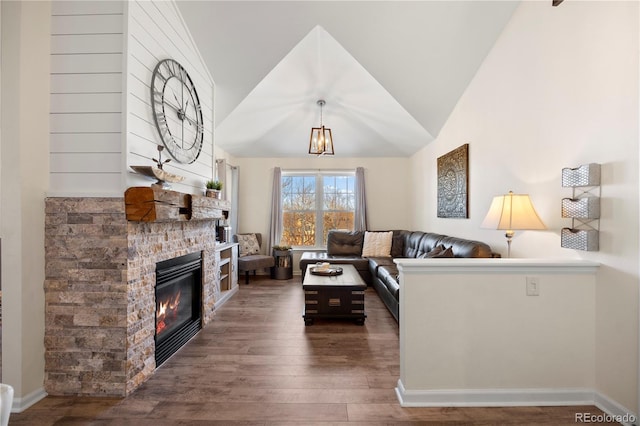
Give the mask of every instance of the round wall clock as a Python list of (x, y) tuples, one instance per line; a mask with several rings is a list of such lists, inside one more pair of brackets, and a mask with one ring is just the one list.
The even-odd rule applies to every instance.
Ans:
[(172, 59), (166, 59), (159, 62), (153, 72), (151, 84), (151, 100), (155, 124), (162, 140), (168, 152), (176, 161), (186, 164), (193, 163), (198, 157), (201, 151), (203, 142), (203, 121), (200, 102), (194, 85), (186, 70), (176, 61)]

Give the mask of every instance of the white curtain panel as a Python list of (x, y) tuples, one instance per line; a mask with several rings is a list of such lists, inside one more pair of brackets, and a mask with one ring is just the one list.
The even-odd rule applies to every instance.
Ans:
[(366, 195), (365, 186), (364, 167), (356, 167), (355, 188), (355, 206), (354, 229), (356, 231), (364, 231), (368, 229), (368, 224), (366, 210)]
[(282, 208), (281, 185), (281, 179), (282, 173), (280, 167), (274, 167), (272, 199), (271, 217), (269, 238), (267, 241), (267, 254), (271, 254), (273, 245), (279, 245), (282, 234), (283, 221), (282, 218)]
[(229, 199), (228, 195), (229, 193), (228, 188), (227, 175), (226, 171), (227, 169), (227, 165), (226, 160), (222, 159), (218, 159), (216, 162), (216, 174), (215, 172), (216, 179), (222, 183), (222, 199)]
[(222, 184), (222, 198), (231, 201), (231, 209), (228, 220), (228, 225), (231, 226), (231, 235), (237, 233), (238, 219), (238, 204), (239, 172), (239, 168), (228, 164), (226, 160), (220, 159), (216, 161), (216, 177)]
[(238, 232), (239, 193), (239, 167), (233, 166), (227, 164), (227, 169), (230, 176), (230, 190), (231, 210), (229, 214), (229, 224), (231, 227), (231, 235), (232, 235)]

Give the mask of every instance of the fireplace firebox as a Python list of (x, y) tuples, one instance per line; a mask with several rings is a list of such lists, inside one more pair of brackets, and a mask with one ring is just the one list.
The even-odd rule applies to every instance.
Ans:
[(164, 261), (156, 264), (156, 288), (155, 292), (156, 304), (155, 322), (156, 326), (155, 339), (155, 354), (156, 366), (159, 366), (195, 335), (201, 328), (202, 259), (201, 253), (198, 252)]

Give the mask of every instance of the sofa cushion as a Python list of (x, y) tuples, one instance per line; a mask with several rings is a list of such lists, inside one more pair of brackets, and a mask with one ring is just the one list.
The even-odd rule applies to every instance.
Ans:
[(445, 251), (445, 249), (444, 245), (439, 245), (432, 250), (426, 253), (421, 254), (416, 258), (432, 258), (437, 256), (443, 252)]
[(402, 257), (407, 258), (414, 258), (418, 255), (423, 254), (418, 252), (420, 245), (420, 241), (426, 233), (423, 232), (415, 231), (409, 233), (405, 235), (404, 242), (403, 253)]
[(396, 258), (403, 257), (404, 241), (405, 235), (409, 234), (409, 231), (401, 230), (394, 230), (393, 233), (391, 252), (391, 257)]
[(380, 266), (387, 266), (395, 264), (392, 257), (371, 257), (368, 258), (369, 268), (372, 276), (377, 276), (377, 271)]
[(452, 247), (445, 248), (442, 244), (436, 247), (432, 250), (417, 257), (420, 258), (453, 258), (454, 256), (452, 249)]
[(393, 296), (397, 300), (399, 296), (399, 287), (398, 276), (399, 272), (396, 265), (386, 265), (378, 267), (378, 277), (380, 280)]
[(254, 254), (243, 256), (238, 258), (238, 271), (240, 272), (253, 271), (258, 269), (269, 268), (275, 266), (275, 260), (273, 256), (269, 256), (260, 254)]
[(488, 258), (492, 257), (492, 252), (490, 246), (482, 242), (452, 237), (445, 237), (441, 239), (440, 243), (447, 247), (451, 248), (453, 252), (453, 256), (457, 258)]
[(357, 256), (361, 256), (362, 252), (364, 236), (364, 232), (356, 231), (350, 232), (330, 230), (328, 234), (327, 241), (327, 254), (334, 256), (342, 256), (346, 255)]
[(362, 257), (390, 257), (391, 248), (393, 235), (393, 231), (383, 232), (373, 232), (365, 231), (362, 253)]
[[(427, 258), (453, 258), (454, 256), (452, 249), (452, 247), (447, 247), (449, 248), (439, 250), (435, 253), (431, 252), (427, 253)], [(443, 246), (437, 246), (440, 247), (445, 247)]]
[[(444, 235), (433, 233), (425, 233), (422, 239), (421, 239), (417, 248), (417, 253), (416, 258), (422, 255), (430, 252), (436, 248), (437, 246), (442, 245), (442, 241), (445, 237)], [(451, 245), (449, 244), (444, 244), (445, 248)]]

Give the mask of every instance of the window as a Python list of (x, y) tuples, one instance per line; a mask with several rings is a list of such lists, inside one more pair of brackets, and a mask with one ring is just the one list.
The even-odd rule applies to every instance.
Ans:
[(353, 230), (354, 226), (355, 200), (355, 172), (327, 172), (319, 171), (317, 172), (283, 172), (281, 183), (283, 218), (283, 234), (280, 242), (293, 246), (314, 247), (326, 246), (328, 232), (333, 229)]

